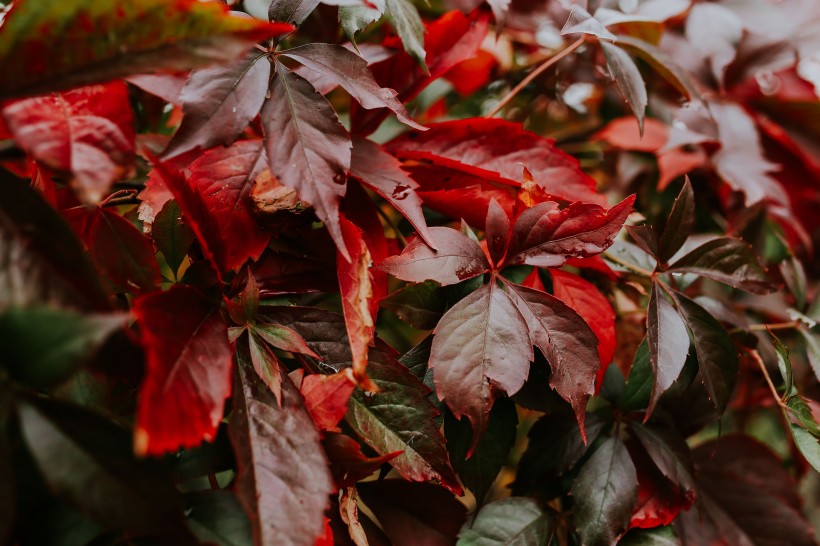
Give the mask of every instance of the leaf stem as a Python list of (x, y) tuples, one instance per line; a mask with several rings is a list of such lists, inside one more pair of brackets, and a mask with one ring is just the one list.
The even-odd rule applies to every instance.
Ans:
[(746, 331), (760, 331), (793, 329), (800, 325), (799, 321), (787, 321), (789, 322), (753, 324), (746, 327), (740, 327), (734, 328), (729, 331), (730, 334), (734, 334)]
[(573, 52), (586, 42), (586, 35), (583, 36), (560, 51), (555, 55), (549, 58), (528, 75), (514, 88), (503, 97), (489, 113), (483, 117), (490, 118), (496, 114), (527, 85), (545, 71), (558, 62)]
[(615, 256), (609, 253), (604, 253), (604, 257), (609, 260), (626, 268), (634, 272), (642, 275), (649, 278), (654, 278), (654, 272), (648, 270), (640, 267)]
[(392, 230), (396, 236), (400, 243), (402, 247), (407, 247), (407, 241), (403, 234), (399, 230), (397, 226), (393, 221), (384, 211), (378, 204), (375, 208), (378, 214)]
[(748, 352), (752, 358), (759, 366), (770, 389), (777, 403), (782, 408), (786, 407), (785, 406), (782, 398), (775, 387), (762, 358), (756, 350), (749, 350)]

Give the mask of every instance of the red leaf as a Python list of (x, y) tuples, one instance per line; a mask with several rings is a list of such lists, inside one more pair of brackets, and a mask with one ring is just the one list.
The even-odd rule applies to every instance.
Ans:
[(161, 283), (161, 277), (154, 250), (149, 240), (130, 222), (110, 209), (78, 207), (63, 212), (74, 230), (86, 245), (97, 268), (104, 276), (114, 293), (139, 292), (151, 291)]
[(601, 364), (596, 382), (597, 389), (601, 387), (606, 369), (613, 359), (617, 345), (615, 329), (615, 314), (607, 299), (603, 296), (593, 284), (573, 274), (554, 269), (550, 271), (553, 281), (553, 294), (577, 312), (587, 323), (598, 338), (598, 352)]
[(253, 118), (259, 113), (266, 96), (271, 67), (268, 57), (262, 53), (255, 51), (240, 61), (203, 68), (192, 72), (180, 95), (184, 116), (180, 126), (163, 154), (163, 158), (168, 159), (198, 148), (204, 150), (217, 145), (229, 145), (243, 132)]
[(323, 446), (330, 461), (330, 467), (338, 488), (350, 486), (374, 473), (385, 463), (390, 461), (403, 453), (402, 451), (397, 451), (380, 456), (369, 458), (362, 452), (360, 444), (347, 435), (331, 433), (326, 435), (323, 441)]
[(585, 258), (571, 258), (567, 260), (566, 265), (568, 266), (595, 271), (601, 274), (610, 280), (614, 281), (618, 280), (618, 274), (612, 270), (605, 260), (600, 255), (597, 255)]
[(610, 122), (592, 138), (602, 140), (614, 147), (622, 150), (646, 152), (654, 153), (663, 148), (669, 138), (668, 129), (665, 123), (653, 118), (645, 118), (644, 123), (644, 129), (642, 137), (633, 117), (628, 116), (615, 119)]
[(483, 50), (479, 50), (475, 56), (469, 59), (464, 60), (446, 72), (444, 77), (452, 84), (457, 93), (465, 97), (471, 95), (488, 84), (494, 70), (497, 66), (498, 62), (493, 54)]
[(489, 271), (490, 265), (480, 245), (460, 232), (447, 227), (435, 227), (428, 230), (438, 250), (433, 250), (420, 239), (413, 240), (399, 256), (393, 256), (384, 261), (378, 267), (403, 280), (413, 282), (421, 282), (425, 280), (434, 280), (443, 285), (455, 284)]
[(458, 170), (475, 178), (520, 188), (524, 175), (524, 166), (531, 172), (536, 182), (547, 193), (563, 200), (603, 204), (606, 200), (596, 193), (596, 182), (582, 171), (577, 160), (556, 147), (554, 141), (524, 130), (520, 124), (497, 119), (474, 118), (432, 124), (425, 133), (407, 133), (390, 142), (387, 149), (400, 159), (431, 162), (435, 167), (446, 167)]
[(140, 388), (134, 443), (138, 454), (160, 454), (184, 447), (192, 447), (214, 438), (218, 424), (222, 418), (225, 399), (230, 395), (232, 356), (227, 335), (227, 327), (217, 307), (212, 306), (198, 290), (182, 285), (175, 285), (170, 290), (141, 297), (134, 301), (133, 312), (140, 326), (140, 336), (146, 352), (146, 375)]
[(125, 176), (133, 165), (135, 138), (134, 123), (126, 85), (119, 81), (44, 96), (10, 102), (3, 107), (2, 113), (9, 130), (22, 148), (38, 161), (53, 169), (71, 174), (72, 183), (84, 202), (95, 203), (104, 197), (113, 182)]
[(369, 270), (371, 259), (367, 246), (364, 242), (362, 230), (341, 215), (339, 220), (346, 246), (350, 255), (350, 262), (339, 252), (337, 258), (337, 271), (344, 315), (353, 361), (353, 374), (356, 380), (365, 390), (372, 391), (376, 390), (366, 375), (368, 347), (372, 344), (375, 330), (375, 323), (371, 314), (371, 302), (373, 298), (372, 278)]
[(350, 137), (327, 100), (316, 92), (309, 82), (292, 72), (279, 62), (276, 62), (275, 74), (270, 87), (271, 98), (264, 105), (261, 113), (271, 173), (283, 184), (296, 190), (300, 198), (312, 205), (318, 217), (325, 223), (330, 234), (345, 259), (350, 259), (338, 219), (339, 203), (346, 190), (345, 184), (350, 165), (352, 143)]
[[(467, 17), (459, 11), (450, 11), (427, 25), (423, 44), (426, 51), (425, 61), (429, 72), (425, 72), (411, 56), (403, 52), (371, 65), (371, 72), (380, 86), (395, 89), (398, 93), (398, 100), (404, 104), (419, 94), (425, 87), (462, 61), (474, 57), (487, 34), (488, 26), (488, 15), (477, 11)], [(352, 105), (351, 114), (353, 133), (364, 136), (374, 131), (386, 116), (386, 111), (363, 111)]]
[(499, 288), (494, 279), (455, 304), (442, 318), (437, 325), (429, 359), (429, 366), (433, 369), (436, 392), (440, 400), (445, 401), (458, 419), (465, 415), (471, 420), (473, 432), (472, 444), (467, 457), (474, 449), (487, 427), (490, 409), (501, 391), (511, 395), (522, 387), (527, 378), (533, 355), (526, 321), (509, 295)]
[(515, 223), (507, 259), (509, 264), (525, 264), (543, 267), (561, 267), (569, 257), (588, 257), (602, 252), (610, 246), (622, 227), (630, 211), (636, 196), (632, 195), (608, 210), (597, 205), (578, 203), (573, 203), (564, 209), (559, 209), (557, 203), (551, 202), (540, 203), (522, 212)]
[(338, 424), (347, 411), (347, 403), (356, 385), (356, 381), (348, 369), (330, 375), (314, 374), (306, 375), (302, 381), (300, 390), (305, 400), (305, 406), (319, 431), (339, 432)]

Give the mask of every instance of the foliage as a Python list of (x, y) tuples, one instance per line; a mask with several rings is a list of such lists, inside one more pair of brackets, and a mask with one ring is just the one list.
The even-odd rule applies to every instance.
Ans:
[(820, 203), (820, 4), (811, 0), (458, 1), (362, 0), (13, 0), (0, 18), (0, 544), (439, 545), (817, 545), (817, 473), (820, 469), (820, 325), (817, 207)]

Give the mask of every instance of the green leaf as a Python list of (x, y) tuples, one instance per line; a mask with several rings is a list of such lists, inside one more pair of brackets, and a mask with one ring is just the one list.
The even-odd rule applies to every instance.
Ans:
[(30, 307), (26, 308), (10, 308), (0, 313), (0, 339), (4, 340), (0, 363), (7, 368), (13, 379), (34, 388), (45, 388), (59, 383), (67, 378), (92, 356), (111, 334), (125, 325), (126, 315), (82, 315), (75, 312), (49, 307)]
[(618, 546), (680, 546), (681, 542), (676, 535), (672, 527), (665, 526), (651, 529), (635, 529), (629, 532), (618, 544)]
[(251, 544), (253, 540), (252, 530), (248, 518), (234, 496), (230, 491), (218, 490), (191, 492), (185, 495), (186, 512), (190, 529), (201, 542), (223, 546), (245, 546)]
[(814, 436), (800, 426), (794, 424), (790, 424), (790, 430), (793, 436), (795, 443), (803, 455), (806, 459), (816, 471), (820, 472), (820, 442), (816, 436)]
[(659, 258), (662, 262), (666, 262), (678, 251), (689, 236), (695, 219), (695, 202), (694, 193), (690, 181), (687, 175), (683, 186), (674, 202), (659, 242)]
[(507, 459), (509, 452), (515, 441), (518, 418), (515, 406), (508, 398), (500, 398), (495, 403), (490, 413), (487, 430), (471, 456), (467, 458), (472, 437), (472, 429), (468, 419), (457, 420), (449, 411), (445, 414), (444, 425), (444, 434), (447, 441), (447, 448), (454, 468), (463, 483), (475, 495), (478, 505), (482, 504), (485, 497)]
[(669, 290), (668, 292), (672, 297), (680, 314), (692, 335), (701, 375), (708, 394), (720, 415), (725, 410), (733, 389), (738, 369), (738, 355), (732, 339), (722, 325), (700, 305), (679, 292)]
[(372, 0), (371, 3), (376, 7), (358, 6), (340, 6), (338, 18), (339, 22), (350, 41), (355, 43), (355, 34), (377, 20), (381, 19), (384, 13), (386, 5), (385, 0)]
[(7, 74), (14, 74), (13, 78), (4, 78), (0, 84), (0, 97), (33, 95), (107, 81), (129, 75), (167, 70), (182, 71), (207, 63), (232, 60), (240, 56), (256, 42), (292, 30), (290, 25), (272, 24), (229, 14), (226, 7), (218, 3), (193, 0), (133, 0), (126, 2), (114, 0), (17, 0), (7, 14), (0, 32), (0, 62)]
[(621, 406), (624, 411), (635, 411), (647, 408), (649, 404), (653, 387), (653, 374), (651, 361), (649, 357), (648, 342), (646, 336), (637, 350), (631, 366), (624, 393), (621, 403)]
[(612, 546), (626, 529), (637, 499), (637, 476), (635, 467), (623, 442), (616, 437), (607, 437), (582, 467), (571, 489), (575, 504), (574, 510), (576, 527), (585, 546)]
[(722, 237), (709, 241), (685, 255), (670, 266), (668, 272), (691, 273), (706, 277), (752, 293), (761, 294), (769, 293), (774, 289), (768, 276), (759, 263), (753, 250), (749, 244), (742, 240), (726, 237)]
[(394, 312), (400, 319), (416, 329), (425, 330), (433, 329), (443, 314), (446, 306), (446, 301), (444, 293), (439, 284), (434, 281), (423, 281), (425, 282), (410, 285), (393, 293), (381, 302), (381, 306)]
[(391, 21), (391, 23), (401, 40), (405, 50), (427, 72), (425, 61), (426, 53), (424, 47), (424, 40), (425, 28), (417, 9), (409, 0), (386, 0), (386, 9)]
[(482, 507), (470, 525), (461, 529), (457, 546), (548, 546), (556, 530), (556, 522), (554, 516), (547, 512), (533, 499), (521, 497), (510, 497), (493, 502)]
[(646, 86), (637, 66), (628, 53), (619, 47), (607, 41), (603, 40), (599, 42), (603, 50), (612, 79), (616, 82), (624, 97), (637, 119), (641, 136), (643, 131), (645, 112), (648, 101)]
[(176, 275), (195, 237), (193, 230), (182, 220), (180, 208), (175, 200), (169, 200), (156, 216), (152, 224), (151, 235), (158, 249), (162, 254), (171, 270)]

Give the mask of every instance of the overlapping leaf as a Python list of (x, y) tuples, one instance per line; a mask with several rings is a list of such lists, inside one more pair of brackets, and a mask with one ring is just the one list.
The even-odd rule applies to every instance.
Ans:
[(555, 533), (555, 520), (552, 514), (543, 509), (536, 500), (524, 497), (511, 497), (498, 500), (481, 508), (472, 522), (460, 531), (458, 545), (467, 546), (493, 546), (540, 545), (549, 544)]

